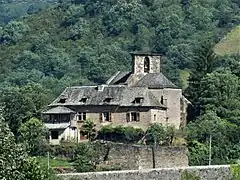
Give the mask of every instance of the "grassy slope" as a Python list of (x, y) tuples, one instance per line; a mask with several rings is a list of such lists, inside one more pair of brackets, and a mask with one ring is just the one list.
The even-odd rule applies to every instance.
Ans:
[[(49, 161), (49, 166), (52, 168), (60, 167), (71, 168), (72, 166), (71, 162), (70, 164), (69, 161), (67, 159), (53, 158), (55, 159), (50, 158)], [(47, 157), (37, 157), (37, 161), (44, 165), (47, 165), (48, 159)]]
[(215, 47), (215, 53), (222, 56), (225, 55), (240, 54), (240, 25), (239, 25), (227, 34)]

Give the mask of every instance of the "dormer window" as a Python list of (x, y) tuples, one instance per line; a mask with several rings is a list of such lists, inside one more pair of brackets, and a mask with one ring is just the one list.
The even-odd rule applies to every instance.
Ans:
[(112, 99), (111, 97), (106, 97), (108, 98), (105, 98), (103, 102), (108, 103), (110, 103)]
[(81, 98), (79, 102), (84, 103), (86, 103), (87, 99), (87, 97), (82, 97), (84, 98)]
[(66, 98), (61, 98), (58, 103), (65, 103), (66, 102)]
[(150, 69), (150, 61), (149, 57), (145, 57), (144, 60), (144, 73), (149, 73)]
[(144, 98), (142, 97), (136, 97), (134, 101), (132, 102), (135, 104), (139, 104), (143, 103)]

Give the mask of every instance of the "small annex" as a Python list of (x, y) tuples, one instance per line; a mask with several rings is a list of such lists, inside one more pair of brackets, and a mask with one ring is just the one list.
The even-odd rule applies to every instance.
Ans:
[(86, 138), (81, 135), (80, 128), (85, 120), (90, 119), (95, 123), (97, 129), (110, 124), (114, 126), (120, 125), (127, 126), (131, 126), (145, 130), (153, 123), (160, 123), (164, 125), (173, 125), (176, 129), (186, 124), (188, 101), (182, 94), (182, 90), (165, 77), (160, 71), (161, 57), (159, 54), (143, 53), (132, 53), (132, 71), (122, 72), (117, 72), (104, 84), (93, 86), (80, 86), (68, 87), (49, 105), (49, 109), (43, 112), (43, 120), (46, 126), (50, 131), (50, 143), (57, 144), (62, 140), (75, 140), (78, 142)]

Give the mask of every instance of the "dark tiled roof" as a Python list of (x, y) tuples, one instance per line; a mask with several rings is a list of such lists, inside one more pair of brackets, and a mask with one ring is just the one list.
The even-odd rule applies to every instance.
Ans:
[[(98, 86), (83, 86), (66, 88), (64, 92), (49, 106), (64, 105), (107, 105), (128, 106), (140, 106), (145, 107), (149, 106), (154, 107), (164, 107), (151, 92), (150, 93), (147, 87), (132, 87), (112, 85), (105, 85), (105, 86), (102, 90), (98, 90)], [(136, 98), (143, 98), (143, 102), (139, 104), (135, 104), (133, 103), (135, 99)], [(86, 102), (81, 102), (82, 97), (87, 98)], [(60, 101), (63, 97), (65, 101), (64, 103), (60, 103)], [(106, 98), (110, 98), (110, 102), (105, 102)]]
[(56, 107), (55, 107), (44, 112), (42, 113), (45, 114), (69, 114), (74, 113), (76, 112), (66, 107), (62, 106), (58, 106)]
[(133, 56), (137, 56), (135, 55), (140, 56), (161, 56), (163, 55), (155, 52), (131, 52), (129, 53)]
[(169, 80), (161, 73), (149, 73), (144, 76), (137, 82), (135, 86), (137, 87), (141, 87), (156, 88), (179, 88)]
[(126, 71), (124, 72), (118, 72), (112, 80), (110, 79), (108, 82), (109, 85), (120, 84), (125, 84), (127, 80), (131, 74), (131, 71)]

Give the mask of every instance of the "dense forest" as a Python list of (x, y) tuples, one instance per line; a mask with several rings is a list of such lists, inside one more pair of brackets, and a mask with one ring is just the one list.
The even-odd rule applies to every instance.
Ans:
[(55, 3), (55, 4), (59, 1), (57, 0), (40, 0), (36, 1), (32, 0), (1, 0), (0, 3), (0, 25), (6, 24), (12, 20), (19, 18), (19, 17), (29, 15), (40, 11), (48, 7), (49, 7)]
[[(191, 165), (203, 165), (208, 163), (209, 146), (209, 137), (212, 137), (213, 150), (212, 164), (223, 164), (236, 162), (240, 155), (240, 84), (239, 80), (240, 74), (240, 57), (239, 52), (240, 40), (236, 41), (240, 31), (236, 31), (236, 37), (224, 43), (229, 32), (239, 28), (240, 22), (240, 0), (235, 0), (101, 0), (74, 0), (70, 1), (59, 1), (59, 3), (40, 11), (36, 8), (28, 12), (20, 13), (23, 17), (10, 21), (16, 16), (17, 11), (5, 19), (11, 11), (0, 10), (0, 23), (10, 22), (5, 25), (0, 26), (0, 88), (1, 94), (0, 101), (4, 109), (3, 116), (13, 133), (18, 137), (20, 125), (33, 117), (40, 117), (40, 113), (52, 99), (56, 97), (66, 86), (103, 83), (117, 71), (131, 69), (131, 58), (128, 52), (156, 52), (162, 54), (161, 71), (178, 86), (183, 88), (185, 94), (195, 107), (195, 114), (194, 118), (183, 131), (187, 134), (187, 140), (189, 148)], [(222, 49), (234, 49), (226, 53)], [(0, 3), (0, 9), (4, 7)]]

